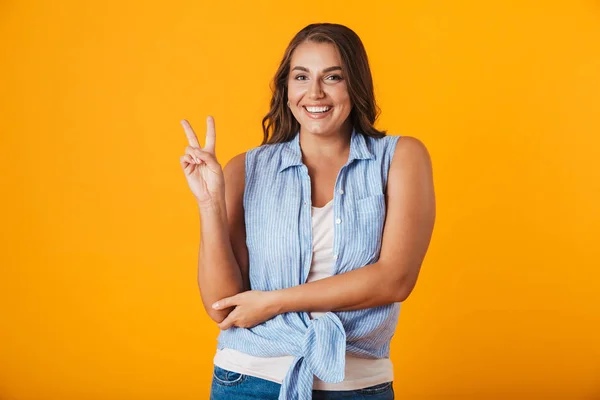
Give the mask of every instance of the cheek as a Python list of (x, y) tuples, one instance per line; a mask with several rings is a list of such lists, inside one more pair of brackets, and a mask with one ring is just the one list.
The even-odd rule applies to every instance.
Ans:
[(337, 102), (340, 107), (338, 108), (345, 114), (350, 113), (352, 107), (351, 104), (350, 97), (346, 94), (343, 95), (337, 98)]
[(337, 89), (331, 93), (331, 97), (336, 100), (335, 101), (335, 102), (341, 105), (349, 106), (350, 104), (350, 99), (348, 91), (344, 88), (338, 88), (340, 89), (335, 88)]
[(302, 91), (296, 90), (291, 90), (289, 91), (288, 92), (288, 98), (292, 104), (295, 104), (302, 99), (303, 95)]
[(348, 96), (347, 96), (342, 99), (342, 103), (348, 107), (350, 107), (351, 103), (350, 101), (350, 97)]

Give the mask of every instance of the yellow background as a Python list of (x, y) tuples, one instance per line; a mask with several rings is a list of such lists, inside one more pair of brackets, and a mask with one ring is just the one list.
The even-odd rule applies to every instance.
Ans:
[(0, 336), (0, 400), (90, 399), (208, 399), (218, 329), (202, 309), (196, 281), (199, 217), (178, 160), (187, 144), (179, 119), (189, 119), (203, 142), (205, 116), (216, 116), (218, 158), (222, 162), (261, 143), (260, 121), (270, 101), (269, 82), (291, 37), (308, 23), (329, 21), (348, 25), (361, 36), (369, 55), (382, 114), (377, 126), (395, 134), (419, 137), (428, 147), (433, 160), (438, 206), (434, 236), (415, 291), (404, 304), (392, 348), (396, 398), (410, 400), (457, 399), (600, 399), (600, 3), (596, 1), (408, 1), (280, 2), (275, 0), (233, 3), (214, 1), (0, 1), (0, 165), (1, 169)]

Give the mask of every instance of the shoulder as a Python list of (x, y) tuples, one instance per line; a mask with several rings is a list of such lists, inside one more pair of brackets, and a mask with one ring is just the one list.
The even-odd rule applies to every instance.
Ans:
[(391, 213), (404, 222), (417, 223), (424, 229), (428, 228), (430, 236), (436, 213), (436, 205), (433, 172), (429, 153), (423, 142), (413, 137), (403, 136), (398, 142), (390, 170), (387, 188), (387, 204)]
[(393, 159), (390, 168), (393, 169), (402, 168), (411, 166), (416, 167), (425, 167), (431, 164), (431, 160), (429, 152), (427, 148), (423, 142), (417, 138), (409, 136), (402, 136), (397, 138)]
[(390, 168), (400, 165), (406, 165), (416, 163), (430, 163), (430, 155), (424, 143), (417, 138), (410, 136), (392, 135), (388, 135), (378, 138), (371, 137), (365, 135), (368, 144), (377, 158), (381, 157), (382, 159), (391, 160)]
[(250, 155), (258, 157), (267, 157), (280, 152), (288, 146), (289, 142), (280, 142), (282, 143), (265, 144), (261, 145), (250, 150), (248, 152)]
[(264, 144), (257, 147), (251, 149), (246, 152), (246, 166), (251, 167), (258, 163), (262, 163), (272, 161), (276, 156), (280, 154), (283, 149), (287, 147), (287, 141), (282, 143), (270, 144)]
[(266, 144), (248, 150), (245, 152), (235, 156), (225, 165), (224, 173), (230, 172), (231, 173), (244, 173), (246, 166), (247, 160), (251, 162), (260, 159), (268, 159), (273, 156), (275, 152), (280, 151), (282, 144)]
[(388, 187), (391, 193), (398, 195), (402, 194), (406, 195), (409, 192), (407, 188), (411, 187), (410, 192), (425, 192), (432, 195), (433, 191), (433, 174), (431, 161), (429, 152), (424, 143), (416, 138), (408, 136), (403, 136), (397, 141), (395, 152), (390, 167), (389, 174)]
[(387, 135), (380, 137), (375, 137), (363, 134), (364, 139), (367, 146), (375, 156), (377, 158), (389, 158), (393, 154), (396, 144), (402, 136), (394, 135)]
[(254, 170), (259, 167), (271, 162), (277, 158), (276, 156), (280, 153), (287, 143), (272, 144), (266, 144), (250, 149), (243, 153), (237, 155), (230, 159), (225, 166), (223, 170), (225, 181), (230, 184), (244, 186), (246, 173), (252, 175)]
[(232, 189), (236, 192), (243, 190), (245, 183), (245, 168), (246, 152), (240, 154), (233, 157), (224, 167), (223, 172), (225, 183), (225, 189)]
[(246, 152), (234, 156), (232, 159), (229, 160), (224, 169), (224, 174), (234, 174), (243, 173), (245, 169)]

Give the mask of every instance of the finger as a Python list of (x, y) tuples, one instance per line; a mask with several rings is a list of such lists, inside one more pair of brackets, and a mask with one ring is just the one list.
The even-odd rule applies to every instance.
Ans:
[(236, 296), (231, 296), (233, 297), (224, 298), (213, 304), (212, 307), (215, 309), (224, 309), (232, 306), (237, 305), (236, 298)]
[(215, 154), (216, 136), (215, 124), (213, 116), (207, 116), (207, 126), (205, 146), (204, 150), (213, 154)]
[(198, 164), (192, 156), (188, 154), (185, 155), (180, 157), (180, 162), (185, 173), (189, 174), (193, 171), (194, 167), (194, 166)]
[(185, 150), (185, 154), (188, 155), (190, 155), (196, 164), (200, 164), (201, 162), (199, 158), (197, 157), (196, 152), (197, 151), (201, 151), (201, 150), (195, 147), (191, 146), (187, 146)]
[(223, 305), (227, 299), (223, 299), (216, 302), (212, 305), (213, 310), (214, 309), (219, 310), (223, 308), (224, 307)]
[(180, 157), (180, 162), (184, 170), (188, 167), (190, 162), (188, 158), (187, 160), (188, 155), (185, 155)]
[(184, 119), (180, 121), (180, 122), (183, 127), (190, 146), (198, 148), (202, 148), (201, 147), (195, 134), (191, 126), (188, 121)]
[(222, 322), (218, 324), (218, 325), (221, 330), (226, 330), (228, 329), (235, 324), (235, 318), (233, 310)]
[(187, 167), (188, 164), (197, 164), (197, 162), (192, 155), (188, 154), (186, 154), (182, 156), (181, 155), (180, 160), (181, 164), (185, 167)]
[(197, 149), (192, 149), (192, 155), (196, 158), (203, 162), (213, 171), (217, 171), (222, 168), (213, 155), (207, 152)]

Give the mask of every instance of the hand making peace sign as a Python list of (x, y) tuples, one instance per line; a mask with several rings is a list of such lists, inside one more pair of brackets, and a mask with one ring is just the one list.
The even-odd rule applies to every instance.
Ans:
[(214, 205), (219, 200), (224, 199), (224, 182), (223, 171), (220, 165), (216, 159), (215, 150), (215, 146), (216, 136), (214, 118), (210, 116), (207, 119), (207, 127), (205, 145), (204, 149), (202, 149), (194, 132), (191, 126), (187, 120), (182, 120), (181, 123), (185, 131), (189, 145), (185, 149), (185, 154), (179, 158), (189, 186), (200, 207), (208, 207)]

